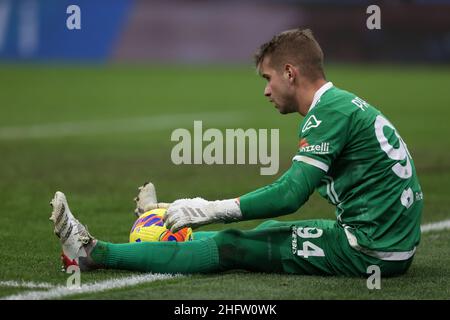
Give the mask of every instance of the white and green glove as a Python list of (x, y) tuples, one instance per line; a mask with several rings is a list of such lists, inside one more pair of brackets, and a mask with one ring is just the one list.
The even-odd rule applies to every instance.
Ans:
[(163, 219), (164, 219), (166, 227), (173, 232), (175, 232), (185, 227), (190, 227), (194, 228), (211, 223), (222, 222), (229, 222), (241, 220), (242, 216), (238, 200), (234, 199), (210, 201), (198, 197), (191, 199), (179, 199), (172, 203), (168, 208)]

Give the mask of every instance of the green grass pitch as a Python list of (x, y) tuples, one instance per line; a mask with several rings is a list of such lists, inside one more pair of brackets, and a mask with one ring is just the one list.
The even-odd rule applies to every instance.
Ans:
[[(148, 179), (155, 183), (160, 201), (170, 201), (182, 197), (200, 196), (209, 199), (234, 197), (269, 183), (287, 169), (297, 146), (298, 115), (281, 116), (263, 97), (264, 81), (256, 76), (251, 66), (170, 67), (152, 66), (64, 66), (2, 65), (0, 75), (0, 204), (0, 284), (0, 298), (37, 289), (6, 286), (5, 281), (26, 281), (64, 285), (69, 275), (60, 271), (60, 246), (52, 231), (49, 201), (57, 189), (65, 192), (72, 210), (96, 237), (107, 241), (126, 242), (134, 218), (132, 214), (137, 186)], [(255, 274), (239, 271), (213, 275), (197, 275), (64, 298), (113, 299), (450, 299), (450, 229), (423, 234), (422, 241), (410, 270), (405, 276), (381, 280), (381, 290), (368, 290), (364, 278), (327, 277)], [(450, 219), (450, 128), (448, 124), (450, 116), (450, 69), (446, 67), (402, 66), (331, 65), (327, 69), (329, 78), (335, 85), (355, 93), (380, 109), (393, 122), (408, 145), (416, 164), (425, 197), (423, 224)], [(171, 130), (181, 127), (193, 130), (193, 120), (203, 120), (203, 127), (228, 128), (280, 128), (280, 170), (277, 176), (263, 176), (259, 174), (260, 165), (173, 165), (169, 155), (175, 143), (170, 141)], [(299, 212), (280, 219), (334, 218), (333, 208), (315, 194)], [(82, 284), (129, 276), (131, 272), (117, 271), (82, 273)], [(226, 227), (251, 228), (260, 221), (235, 223)], [(202, 230), (221, 229), (224, 225), (212, 225)]]

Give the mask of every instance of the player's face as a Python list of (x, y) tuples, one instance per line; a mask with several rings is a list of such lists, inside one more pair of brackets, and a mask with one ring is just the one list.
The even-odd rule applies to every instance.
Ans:
[(260, 65), (259, 71), (262, 77), (266, 79), (267, 81), (264, 91), (264, 95), (270, 100), (279, 111), (282, 114), (286, 114), (298, 111), (297, 103), (295, 97), (295, 88), (293, 88), (292, 83), (288, 79), (283, 72), (275, 69), (269, 65), (269, 58), (265, 57)]

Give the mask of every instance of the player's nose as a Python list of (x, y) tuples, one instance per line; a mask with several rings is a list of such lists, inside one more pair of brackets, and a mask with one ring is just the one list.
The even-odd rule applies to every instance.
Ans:
[(269, 85), (266, 85), (264, 90), (264, 94), (266, 97), (270, 97), (271, 95), (271, 89)]

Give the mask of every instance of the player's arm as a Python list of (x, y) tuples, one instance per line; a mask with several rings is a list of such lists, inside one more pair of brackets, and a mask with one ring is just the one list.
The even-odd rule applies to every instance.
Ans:
[(325, 171), (307, 163), (298, 161), (293, 161), (292, 165), (288, 171), (275, 182), (269, 185), (244, 195), (240, 199), (240, 208), (242, 215), (242, 220), (258, 219), (275, 217), (292, 213), (301, 207), (308, 199), (318, 185), (325, 174)]
[(187, 199), (181, 199), (176, 201), (169, 206), (164, 219), (167, 227), (175, 231), (187, 226), (194, 227), (217, 222), (229, 222), (274, 217), (291, 213), (295, 211), (306, 202), (326, 172), (304, 162), (294, 161), (292, 165), (288, 171), (272, 184), (249, 193), (237, 199), (210, 201), (201, 198)]

